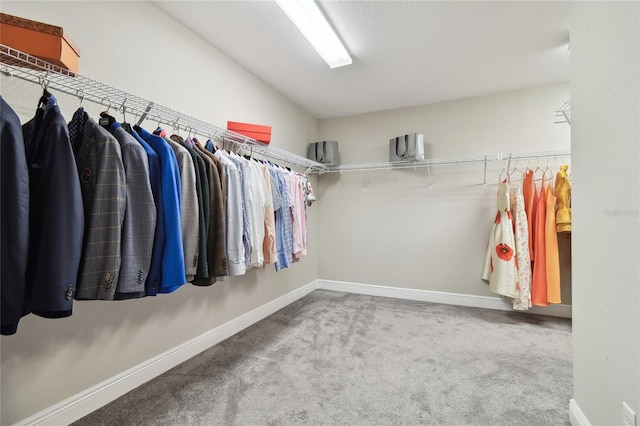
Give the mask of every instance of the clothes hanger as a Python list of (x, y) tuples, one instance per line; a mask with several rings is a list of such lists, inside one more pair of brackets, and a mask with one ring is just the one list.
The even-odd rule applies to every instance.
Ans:
[(78, 89), (76, 93), (76, 96), (80, 98), (79, 108), (83, 108), (83, 102), (85, 97), (83, 89)]
[[(184, 139), (184, 144), (188, 146), (189, 147), (193, 147), (194, 145), (193, 138), (195, 137), (196, 133), (194, 128), (189, 125), (187, 127), (187, 135), (185, 141)], [(192, 135), (193, 132), (193, 137)]]
[(99, 125), (105, 127), (107, 127), (116, 122), (115, 118), (109, 113), (110, 110), (112, 105), (111, 101), (109, 97), (106, 97), (101, 100), (101, 105), (106, 99), (109, 103), (107, 109), (107, 110), (100, 113)]
[[(499, 184), (500, 183), (508, 181), (509, 175), (509, 174), (506, 168), (503, 167), (503, 168), (498, 177)], [(503, 176), (504, 174), (504, 178)]]
[[(509, 181), (510, 183), (519, 182), (523, 180), (525, 176), (525, 173), (521, 171), (518, 167), (517, 160), (516, 161), (515, 167), (509, 172)], [(517, 172), (521, 174), (520, 175), (519, 178), (513, 179), (513, 175)]]
[(48, 76), (48, 70), (47, 73), (44, 77), (41, 78), (39, 77), (41, 87), (42, 87), (43, 91), (42, 95), (39, 100), (38, 105), (38, 109), (45, 109), (48, 103), (51, 96), (51, 94), (48, 90), (49, 83)]
[[(533, 177), (533, 181), (543, 181), (544, 184), (545, 174), (545, 170), (541, 168), (539, 162), (539, 157), (537, 160), (537, 165), (534, 171)], [(542, 177), (538, 178), (536, 176), (537, 173), (542, 173)]]
[(247, 155), (246, 152), (246, 148), (245, 150), (245, 154), (242, 156), (248, 160), (250, 160), (252, 159), (253, 149), (254, 148), (250, 147), (250, 151)]
[(121, 106), (121, 111), (123, 115), (123, 120), (121, 124), (122, 127), (127, 133), (132, 134), (133, 130), (130, 124), (127, 122), (126, 117), (126, 108), (125, 104), (127, 100), (127, 98), (125, 98)]

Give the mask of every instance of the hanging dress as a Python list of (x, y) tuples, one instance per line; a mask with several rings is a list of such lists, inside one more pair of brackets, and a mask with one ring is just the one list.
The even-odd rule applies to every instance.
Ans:
[(515, 249), (515, 240), (513, 230), (513, 222), (510, 208), (508, 184), (505, 180), (504, 182), (499, 183), (497, 205), (498, 209), (489, 240), (484, 267), (482, 273), (482, 279), (489, 284), (489, 290), (494, 293), (508, 297), (515, 298), (517, 294), (517, 286), (518, 276)]
[(535, 221), (533, 229), (534, 237), (534, 254), (531, 291), (533, 305), (544, 306), (548, 306), (547, 293), (546, 268), (545, 221), (546, 223), (546, 186), (543, 179), (541, 189), (536, 204), (534, 198)]
[(557, 198), (556, 227), (558, 233), (571, 232), (571, 213), (570, 202), (571, 186), (569, 181), (567, 172), (568, 166), (566, 165), (562, 165), (560, 171), (556, 174), (555, 189), (555, 194)]
[(510, 192), (510, 202), (514, 223), (515, 247), (517, 263), (518, 281), (517, 294), (513, 301), (513, 308), (516, 310), (526, 310), (532, 306), (531, 301), (531, 265), (529, 251), (529, 226), (525, 209), (525, 202), (520, 186), (515, 191)]
[(559, 256), (558, 243), (556, 229), (556, 198), (553, 194), (553, 190), (549, 184), (546, 188), (546, 206), (547, 210), (545, 224), (545, 258), (547, 289), (547, 299), (548, 303), (561, 303), (560, 281), (559, 262)]
[(523, 187), (522, 189), (524, 201), (524, 207), (527, 219), (528, 227), (528, 246), (530, 259), (533, 260), (534, 256), (533, 248), (534, 244), (534, 235), (533, 231), (535, 220), (534, 212), (535, 212), (534, 206), (535, 186), (533, 180), (533, 176), (534, 172), (532, 170), (528, 170), (525, 174), (523, 181)]

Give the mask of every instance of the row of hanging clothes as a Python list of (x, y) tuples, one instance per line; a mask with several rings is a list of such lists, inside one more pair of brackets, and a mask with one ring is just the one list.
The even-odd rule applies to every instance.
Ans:
[(195, 137), (170, 136), (160, 127), (151, 132), (140, 127), (118, 122), (108, 111), (95, 120), (80, 106), (68, 123), (61, 114), (56, 98), (45, 90), (33, 119), (23, 125), (14, 111), (0, 95), (2, 167), (1, 195), (2, 209), (2, 335), (15, 334), (21, 317), (30, 313), (49, 319), (71, 316), (74, 300), (122, 300), (173, 292), (187, 283), (203, 287), (272, 263), (277, 271), (289, 267), (307, 254), (306, 208), (315, 200), (308, 177), (284, 167), (233, 152), (236, 144), (220, 148), (212, 140), (202, 143)]
[(499, 178), (497, 202), (497, 212), (491, 231), (481, 278), (488, 283), (490, 291), (513, 300), (513, 310), (526, 310), (533, 306), (544, 306), (561, 303), (560, 260), (558, 245), (558, 235), (568, 235), (571, 231), (571, 210), (570, 203), (571, 187), (568, 165), (562, 165), (555, 175), (555, 182), (553, 182), (554, 173), (550, 168), (520, 171), (516, 168), (511, 172), (503, 170)]

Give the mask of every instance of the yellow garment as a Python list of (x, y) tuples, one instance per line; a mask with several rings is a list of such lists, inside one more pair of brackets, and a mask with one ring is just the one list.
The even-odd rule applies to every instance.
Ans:
[(547, 212), (545, 220), (545, 259), (547, 298), (548, 303), (561, 303), (561, 288), (560, 277), (559, 254), (558, 244), (555, 219), (556, 215), (556, 198), (552, 192), (550, 185), (546, 187), (546, 194), (542, 195), (546, 197), (546, 206)]
[(571, 232), (571, 213), (570, 202), (571, 186), (569, 181), (567, 172), (568, 166), (566, 165), (562, 165), (560, 170), (557, 174), (555, 184), (555, 194), (557, 198), (556, 228), (557, 233), (566, 232)]

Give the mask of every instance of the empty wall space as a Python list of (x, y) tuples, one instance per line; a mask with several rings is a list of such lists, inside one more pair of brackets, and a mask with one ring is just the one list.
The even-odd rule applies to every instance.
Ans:
[(574, 357), (574, 401), (592, 425), (622, 424), (622, 401), (626, 402), (636, 413), (640, 413), (640, 235), (639, 209), (640, 205), (640, 5), (636, 2), (579, 2), (574, 5), (571, 26), (572, 56), (571, 60), (572, 128), (571, 142), (574, 167), (573, 191), (574, 245), (573, 249), (574, 277), (573, 341)]
[[(507, 165), (506, 161), (489, 164), (486, 184), (484, 184), (484, 164), (442, 166), (431, 168), (431, 187), (427, 168), (325, 174), (319, 177), (318, 195), (321, 201), (321, 244), (324, 250), (320, 260), (320, 277), (325, 279), (482, 296), (496, 296), (480, 278), (491, 228), (495, 218), (498, 176)], [(425, 151), (435, 158), (569, 149), (571, 128), (566, 123), (555, 124), (555, 112), (569, 97), (569, 84), (563, 83), (419, 107), (380, 112), (319, 121), (320, 140), (338, 140), (342, 164), (388, 161), (389, 138), (408, 133), (424, 133)], [(562, 303), (571, 305), (570, 238), (561, 234), (559, 241), (562, 265)], [(548, 165), (554, 171), (553, 180), (560, 164), (570, 164), (570, 157), (546, 160), (520, 160), (510, 165), (521, 170)]]

